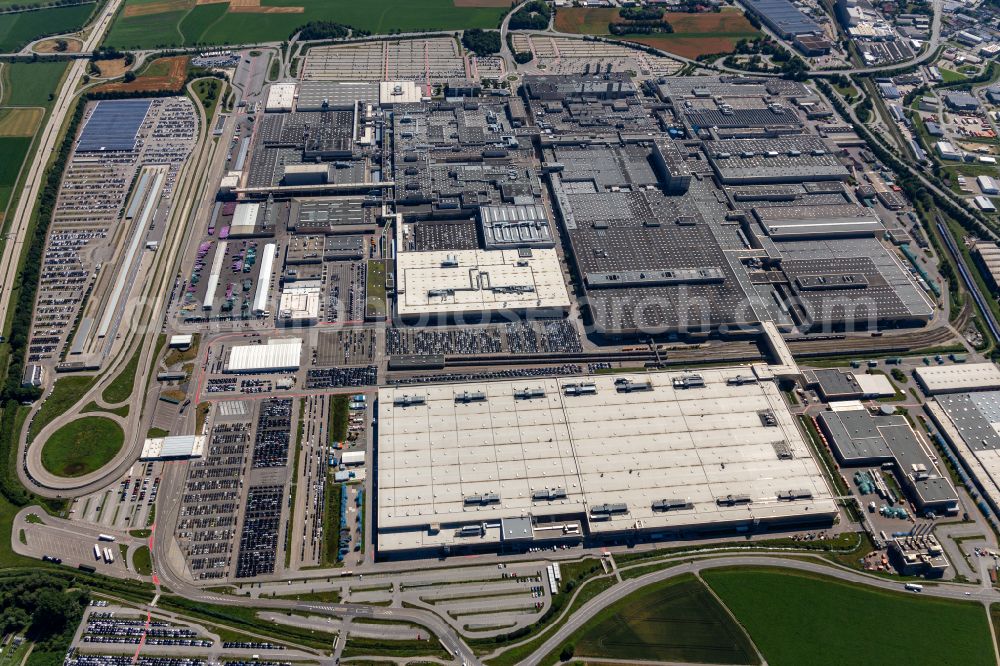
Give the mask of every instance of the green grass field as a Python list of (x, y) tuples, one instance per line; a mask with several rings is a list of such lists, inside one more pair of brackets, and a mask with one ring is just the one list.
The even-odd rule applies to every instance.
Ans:
[(151, 575), (152, 571), (152, 565), (151, 554), (148, 546), (141, 546), (133, 553), (133, 564), (137, 573), (141, 575)]
[(115, 422), (103, 417), (90, 416), (74, 420), (55, 431), (43, 446), (41, 457), (43, 466), (51, 473), (65, 477), (77, 477), (93, 472), (109, 462), (121, 448), (124, 442), (124, 434), (121, 427)]
[(102, 398), (107, 404), (111, 405), (119, 403), (128, 399), (132, 394), (135, 377), (138, 366), (141, 350), (137, 350), (129, 361), (112, 381), (111, 383), (106, 386), (102, 393)]
[(66, 62), (39, 61), (34, 63), (5, 63), (2, 68), (3, 94), (0, 105), (9, 106), (49, 106), (49, 94), (54, 92), (68, 65)]
[[(163, 13), (129, 16), (121, 11), (105, 43), (112, 46), (146, 48), (203, 44), (253, 43), (285, 40), (300, 26), (313, 20), (331, 20), (375, 33), (385, 33), (395, 30), (455, 30), (474, 27), (493, 28), (498, 26), (503, 8), (456, 7), (452, 0), (371, 0), (364, 2), (349, 0), (261, 0), (262, 6), (281, 6), (304, 7), (302, 13), (230, 13), (226, 4), (196, 5), (193, 1), (175, 0), (168, 7), (178, 9)], [(158, 0), (127, 0), (125, 7), (149, 4)]]
[[(889, 592), (841, 582), (831, 578), (769, 568), (735, 568), (704, 571), (702, 576), (739, 620), (771, 666), (837, 666), (852, 663), (906, 664), (910, 666), (957, 664), (976, 666), (994, 664), (994, 654), (985, 611), (979, 604), (941, 600), (913, 593)], [(933, 630), (932, 641), (918, 635), (923, 630)]]
[(29, 430), (29, 441), (56, 417), (64, 413), (78, 401), (92, 386), (97, 377), (91, 376), (67, 376), (57, 379), (51, 393), (36, 414)]
[(754, 664), (759, 663), (749, 639), (700, 581), (691, 574), (648, 586), (603, 610), (576, 632), (568, 642), (574, 645), (577, 657), (735, 664)]
[(0, 160), (0, 220), (11, 199), (21, 166), (27, 154), (33, 139), (29, 137), (0, 137), (0, 154), (4, 158)]
[(15, 52), (31, 41), (46, 36), (74, 32), (83, 27), (95, 8), (94, 2), (88, 4), (48, 8), (40, 10), (6, 14), (0, 17), (0, 52)]

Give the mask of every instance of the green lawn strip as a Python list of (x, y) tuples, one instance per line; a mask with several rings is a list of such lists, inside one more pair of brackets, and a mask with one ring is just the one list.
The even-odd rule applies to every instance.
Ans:
[(384, 318), (386, 314), (386, 288), (385, 284), (386, 266), (385, 260), (371, 260), (367, 262), (366, 281), (366, 318)]
[(337, 604), (341, 602), (341, 596), (339, 590), (324, 590), (306, 593), (279, 595), (272, 595), (268, 598), (297, 600), (300, 601), (309, 601), (323, 603)]
[[(560, 591), (552, 597), (550, 606), (535, 624), (489, 638), (468, 639), (468, 645), (479, 653), (484, 654), (516, 644), (534, 635), (536, 636), (523, 646), (513, 648), (489, 661), (491, 665), (514, 664), (530, 654), (544, 641), (544, 637), (567, 620), (570, 613), (584, 603), (612, 585), (616, 581), (609, 575), (600, 578), (604, 571), (600, 561), (595, 558), (586, 558), (576, 562), (566, 562), (561, 564), (562, 583)], [(567, 612), (563, 613), (564, 607), (572, 599)], [(487, 582), (497, 582), (495, 578)]]
[(128, 362), (114, 379), (105, 388), (102, 393), (102, 397), (103, 401), (109, 404), (115, 404), (123, 402), (129, 399), (133, 392), (133, 387), (135, 383), (135, 377), (142, 351), (141, 347), (134, 354)]
[(29, 429), (28, 440), (32, 441), (38, 433), (55, 418), (67, 412), (80, 398), (84, 394), (91, 389), (96, 380), (96, 376), (67, 376), (57, 379), (50, 394), (37, 412)]
[(431, 637), (421, 640), (394, 640), (379, 638), (366, 638), (349, 635), (342, 653), (343, 658), (374, 656), (399, 657), (431, 656), (449, 660), (452, 656), (445, 650), (436, 637)]
[(193, 81), (192, 87), (200, 102), (204, 108), (207, 121), (211, 121), (222, 92), (222, 81), (215, 78), (209, 77)]
[(169, 431), (157, 427), (153, 427), (148, 429), (147, 434), (147, 439), (162, 438), (169, 436)]
[(341, 484), (333, 483), (333, 474), (328, 471), (324, 501), (325, 506), (324, 510), (325, 536), (322, 552), (321, 561), (321, 566), (338, 566), (342, 564), (337, 558), (339, 552), (340, 526), (340, 514), (342, 498), (341, 493)]
[(285, 624), (280, 624), (260, 619), (255, 609), (250, 606), (231, 606), (206, 603), (166, 594), (159, 599), (157, 606), (163, 610), (180, 613), (192, 618), (203, 619), (210, 622), (228, 624), (234, 629), (239, 629), (270, 638), (280, 642), (296, 643), (306, 647), (326, 651), (331, 650), (334, 634)]
[(99, 406), (96, 402), (92, 401), (81, 409), (81, 413), (109, 413), (117, 415), (123, 418), (127, 417), (129, 410), (129, 405), (127, 404), (114, 408), (106, 408)]
[(330, 421), (329, 431), (331, 439), (330, 443), (339, 442), (344, 442), (347, 438), (349, 415), (349, 395), (335, 395), (331, 398)]
[(294, 451), (294, 460), (289, 487), (289, 497), (288, 501), (289, 511), (289, 516), (285, 531), (285, 568), (289, 569), (291, 562), (292, 526), (294, 522), (295, 502), (299, 472), (303, 433), (304, 433), (304, 422), (303, 418), (305, 406), (305, 400), (301, 400), (299, 404), (298, 425)]
[(46, 470), (53, 474), (65, 477), (76, 477), (88, 474), (99, 469), (112, 460), (121, 449), (124, 442), (124, 433), (117, 423), (104, 417), (88, 416), (71, 421), (54, 432), (44, 444), (41, 454), (41, 461)]
[(753, 645), (744, 632), (705, 586), (692, 573), (680, 576), (652, 584), (601, 610), (572, 635), (564, 644), (542, 659), (540, 664), (555, 664), (566, 645), (573, 646), (573, 654), (582, 657), (625, 659), (631, 660), (739, 664), (759, 664)]
[[(854, 655), (878, 655), (878, 663), (919, 665), (956, 664), (975, 666), (995, 663), (984, 611), (979, 604), (946, 600), (900, 592), (891, 592), (843, 582), (830, 577), (772, 568), (735, 567), (703, 571), (703, 578), (735, 615), (771, 666), (840, 665), (850, 660), (844, 652), (846, 639)], [(903, 628), (946, 627), (945, 631), (935, 631), (933, 640), (914, 641), (912, 631)]]
[(133, 563), (136, 573), (147, 576), (152, 574), (152, 563), (151, 554), (148, 546), (140, 546), (133, 554)]

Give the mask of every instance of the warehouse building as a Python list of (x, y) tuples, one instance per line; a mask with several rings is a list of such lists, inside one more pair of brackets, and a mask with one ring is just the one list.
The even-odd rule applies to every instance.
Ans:
[(757, 382), (746, 367), (686, 373), (659, 373), (630, 376), (601, 376), (383, 388), (379, 392), (377, 458), (377, 546), (379, 557), (525, 548), (538, 544), (581, 540), (596, 543), (611, 539), (658, 539), (690, 532), (763, 531), (804, 524), (829, 525), (838, 512), (829, 489), (774, 382)]
[(292, 110), (294, 103), (296, 88), (296, 83), (275, 83), (270, 86), (265, 104), (265, 112), (288, 112)]
[(544, 248), (525, 248), (518, 250), (462, 250), (419, 252), (402, 252), (396, 256), (396, 316), (403, 320), (424, 322), (459, 319), (486, 319), (501, 315), (533, 313), (537, 315), (560, 316), (569, 310), (570, 301), (556, 251)]
[(841, 465), (846, 467), (877, 466), (892, 462), (895, 476), (918, 510), (923, 513), (932, 512), (938, 515), (957, 513), (959, 504), (957, 493), (946, 474), (939, 472), (933, 461), (930, 445), (923, 443), (904, 416), (899, 414), (874, 416), (859, 402), (839, 402), (831, 405), (831, 411), (822, 412), (815, 418)]
[(261, 373), (297, 370), (300, 366), (302, 343), (301, 338), (279, 338), (269, 340), (267, 344), (261, 345), (236, 345), (230, 348), (229, 356), (225, 368), (226, 373)]
[(772, 139), (736, 139), (720, 141), (705, 141), (705, 147), (712, 167), (722, 182), (729, 185), (748, 184), (791, 183), (831, 180), (847, 180), (849, 173), (836, 156), (830, 152), (822, 140), (815, 136), (801, 135)]
[(800, 35), (823, 35), (823, 30), (812, 19), (807, 16), (794, 4), (788, 0), (740, 0), (747, 11), (756, 16), (780, 37), (789, 40)]
[(936, 395), (948, 393), (958, 393), (970, 391), (1000, 389), (1000, 369), (996, 364), (989, 362), (977, 363), (920, 367), (914, 370), (914, 374), (923, 391), (928, 395)]
[(304, 81), (299, 84), (296, 111), (353, 110), (358, 102), (373, 104), (379, 104), (379, 83), (374, 81)]
[(180, 436), (170, 436), (145, 439), (139, 461), (168, 460), (185, 460), (197, 458), (202, 458), (207, 437), (199, 435), (182, 435)]
[(989, 507), (979, 504), (983, 508), (987, 508), (994, 514), (1000, 514), (1000, 390), (974, 391), (939, 395), (926, 403), (926, 409), (964, 467), (971, 475), (975, 485)]
[(279, 304), (277, 323), (286, 326), (303, 326), (316, 324), (319, 318), (321, 291), (321, 287), (317, 284), (294, 283), (294, 286), (287, 286), (283, 289)]

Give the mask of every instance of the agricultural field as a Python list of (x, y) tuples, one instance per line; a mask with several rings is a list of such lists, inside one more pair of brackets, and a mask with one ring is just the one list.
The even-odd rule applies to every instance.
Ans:
[(48, 8), (3, 15), (0, 21), (0, 52), (15, 52), (33, 40), (47, 36), (74, 32), (82, 28), (97, 6), (94, 2), (87, 4)]
[[(982, 605), (923, 597), (915, 593), (889, 592), (847, 583), (823, 576), (769, 568), (733, 568), (703, 571), (702, 577), (734, 614), (771, 666), (795, 666), (808, 663), (814, 666), (839, 665), (855, 661), (858, 655), (877, 655), (877, 663), (917, 666), (947, 664), (982, 666), (994, 663), (994, 653), (986, 615)], [(934, 640), (913, 640), (915, 627), (947, 627), (947, 631), (934, 631)]]
[(313, 20), (330, 20), (375, 33), (415, 30), (449, 30), (478, 27), (496, 28), (509, 2), (499, 5), (500, 0), (373, 0), (362, 3), (346, 0), (127, 0), (106, 41), (108, 45), (123, 48), (148, 48), (202, 44), (243, 44), (286, 40), (299, 26)]
[(51, 104), (49, 97), (56, 89), (67, 67), (66, 62), (40, 62), (36, 63), (0, 63), (0, 157), (0, 223), (2, 223), (13, 196), (22, 165), (31, 149), (34, 137), (44, 118), (47, 109)]
[(160, 58), (152, 62), (132, 81), (127, 83), (123, 81), (104, 84), (95, 88), (95, 92), (153, 92), (166, 90), (173, 91), (179, 91), (187, 79), (187, 72), (188, 56), (171, 56), (173, 57)]
[(605, 658), (652, 661), (734, 664), (754, 664), (759, 663), (752, 645), (746, 635), (700, 581), (692, 575), (685, 575), (648, 586), (603, 610), (576, 632), (568, 642), (574, 644), (576, 657), (599, 660)]
[(67, 67), (67, 62), (40, 61), (32, 63), (13, 63), (5, 64), (1, 74), (4, 93), (0, 101), (1, 106), (46, 106), (50, 104), (49, 95), (53, 94)]
[[(761, 35), (738, 9), (728, 8), (718, 13), (665, 13), (663, 17), (674, 29), (674, 33), (666, 34), (626, 36), (621, 39), (648, 45), (658, 49), (692, 59), (702, 55), (732, 52), (740, 39), (752, 39)], [(618, 20), (618, 9), (564, 8), (557, 11), (555, 21), (555, 29), (561, 32), (577, 34), (609, 36), (608, 24)]]

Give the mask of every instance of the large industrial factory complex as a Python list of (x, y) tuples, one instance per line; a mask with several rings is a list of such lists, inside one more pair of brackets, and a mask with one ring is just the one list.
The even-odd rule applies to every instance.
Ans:
[(378, 396), (378, 550), (386, 556), (493, 549), (522, 550), (530, 546), (586, 540), (621, 540), (698, 530), (706, 532), (831, 524), (838, 510), (820, 470), (773, 382), (761, 382), (741, 368), (691, 373), (669, 373), (440, 385), (380, 389)]

